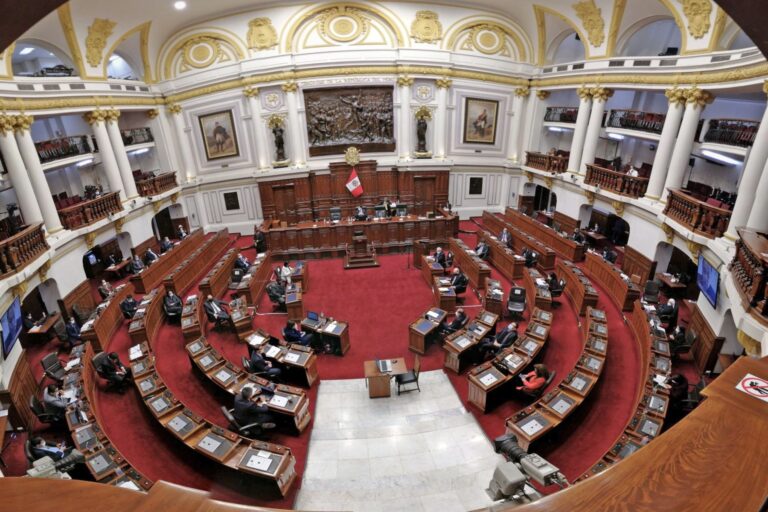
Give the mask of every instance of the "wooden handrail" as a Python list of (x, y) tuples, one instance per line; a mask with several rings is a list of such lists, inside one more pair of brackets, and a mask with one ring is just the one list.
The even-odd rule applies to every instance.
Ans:
[(556, 156), (535, 152), (526, 152), (526, 166), (545, 171), (559, 173), (566, 172), (568, 167), (569, 157), (567, 156)]
[(710, 119), (707, 131), (704, 135), (704, 142), (718, 143), (743, 147), (750, 147), (754, 142), (760, 123), (759, 121), (735, 119)]
[(82, 202), (66, 208), (57, 211), (64, 227), (68, 229), (76, 229), (83, 226), (91, 224), (113, 213), (118, 213), (123, 209), (119, 197), (119, 192), (112, 192), (91, 200)]
[(669, 196), (663, 213), (667, 216), (682, 224), (690, 230), (696, 233), (709, 238), (721, 237), (727, 228), (731, 215), (731, 211), (717, 207), (701, 201), (688, 194), (683, 189), (669, 189)]
[(172, 171), (145, 179), (136, 181), (137, 191), (141, 196), (146, 197), (156, 195), (165, 192), (174, 188), (177, 186), (176, 177), (176, 172)]
[(613, 109), (610, 114), (607, 126), (617, 128), (649, 132), (659, 134), (661, 133), (666, 116), (660, 113), (648, 112), (639, 110), (617, 109)]
[(544, 120), (546, 122), (575, 123), (578, 113), (579, 107), (559, 106), (561, 107), (547, 107)]
[(5, 276), (19, 271), (31, 262), (48, 250), (49, 246), (46, 241), (41, 222), (24, 229), (12, 236), (4, 240), (0, 241), (0, 276)]
[(764, 323), (768, 322), (768, 301), (766, 297), (768, 293), (768, 237), (752, 230), (738, 229), (739, 238), (736, 242), (736, 253), (729, 266), (734, 283), (743, 299), (748, 306), (751, 313), (756, 313), (756, 317)]
[(598, 166), (594, 164), (586, 164), (587, 171), (585, 181), (586, 184), (596, 186), (623, 195), (636, 198), (642, 197), (645, 193), (647, 188), (649, 179), (642, 177), (635, 177)]

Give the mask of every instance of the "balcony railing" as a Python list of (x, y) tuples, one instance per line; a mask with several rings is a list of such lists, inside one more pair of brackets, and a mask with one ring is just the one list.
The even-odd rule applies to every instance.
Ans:
[(545, 122), (574, 123), (575, 124), (578, 113), (578, 107), (547, 107), (545, 114)]
[(58, 211), (60, 219), (64, 227), (68, 229), (76, 229), (93, 223), (104, 218), (113, 213), (121, 212), (122, 208), (119, 197), (119, 192), (112, 192), (97, 198), (79, 203), (60, 210)]
[(41, 223), (27, 227), (9, 238), (0, 241), (0, 276), (5, 276), (17, 272), (41, 255), (46, 252), (49, 247), (45, 239), (45, 235)]
[(704, 136), (703, 142), (715, 143), (743, 147), (748, 147), (753, 145), (760, 123), (756, 121), (733, 119), (713, 119), (709, 121), (708, 128)]
[(569, 159), (569, 156), (557, 156), (534, 152), (526, 152), (526, 161), (524, 165), (544, 171), (561, 173), (567, 171)]
[(766, 299), (768, 292), (766, 288), (768, 284), (768, 237), (752, 230), (738, 229), (739, 238), (736, 242), (736, 253), (729, 266), (734, 282), (750, 308), (754, 308), (762, 319), (768, 320), (768, 303)]
[(589, 185), (596, 186), (601, 188), (618, 194), (636, 198), (642, 197), (645, 193), (647, 188), (649, 179), (642, 177), (635, 177), (591, 164), (586, 164), (586, 176), (585, 183)]
[(667, 199), (667, 204), (663, 213), (694, 232), (709, 238), (721, 237), (727, 228), (731, 215), (731, 211), (717, 207), (701, 201), (688, 194), (682, 189), (669, 189), (669, 195)]
[(177, 185), (175, 172), (169, 172), (160, 175), (136, 181), (136, 184), (138, 192), (141, 196), (146, 197), (159, 194), (175, 188)]
[(125, 146), (153, 142), (154, 140), (150, 128), (146, 127), (138, 128), (120, 131)]
[(89, 144), (87, 134), (78, 136), (66, 137), (37, 142), (35, 144), (39, 158), (41, 163), (47, 163), (53, 161), (80, 155), (89, 154), (92, 150)]
[(648, 132), (650, 133), (661, 134), (665, 118), (664, 114), (631, 110), (611, 110), (607, 126), (609, 127)]

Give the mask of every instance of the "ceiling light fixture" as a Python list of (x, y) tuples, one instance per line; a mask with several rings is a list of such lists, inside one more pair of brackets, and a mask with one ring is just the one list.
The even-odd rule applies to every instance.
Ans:
[(27, 55), (33, 52), (36, 49), (33, 47), (26, 47), (19, 51), (20, 56), (21, 55)]
[(116, 55), (113, 55), (109, 57), (109, 61), (110, 63), (113, 62), (119, 58), (121, 58), (120, 57)]
[(129, 151), (129, 155), (134, 156), (146, 153), (149, 151), (149, 148), (139, 148), (141, 149), (134, 150), (130, 152)]
[(93, 163), (93, 158), (89, 158), (89, 159), (84, 160), (77, 163), (76, 164), (77, 167), (83, 167)]
[(186, 8), (188, 6), (187, 5), (186, 1), (180, 0), (177, 1), (173, 3), (174, 7), (177, 10), (182, 10)]
[(717, 161), (732, 165), (737, 165), (742, 164), (742, 161), (723, 155), (723, 154), (708, 150), (703, 150), (702, 154), (707, 157)]
[(548, 127), (548, 130), (552, 132), (563, 132), (564, 130), (563, 128), (559, 127)]
[(626, 136), (619, 134), (614, 133), (610, 133), (609, 132), (608, 137), (615, 140), (624, 140)]

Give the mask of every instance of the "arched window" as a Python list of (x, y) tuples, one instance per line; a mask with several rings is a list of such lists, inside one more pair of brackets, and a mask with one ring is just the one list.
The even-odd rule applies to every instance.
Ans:
[(12, 67), (14, 76), (50, 76), (54, 77), (69, 76), (74, 76), (78, 74), (76, 69), (68, 55), (53, 45), (39, 41), (19, 41), (15, 46), (12, 58)]
[(681, 45), (681, 36), (679, 28), (673, 19), (669, 18), (662, 18), (645, 24), (636, 30), (625, 40), (620, 53), (621, 56), (645, 56), (668, 55), (675, 55), (679, 53)]
[(107, 77), (112, 79), (135, 80), (141, 79), (141, 73), (137, 72), (137, 68), (133, 66), (129, 58), (126, 58), (116, 52), (109, 57), (107, 69)]
[(740, 30), (733, 39), (730, 43), (727, 49), (732, 50), (748, 48), (755, 47), (755, 44), (743, 30)]
[(570, 30), (562, 34), (554, 40), (552, 44), (554, 49), (551, 54), (552, 55), (551, 62), (555, 64), (579, 61), (585, 60), (585, 52), (584, 45), (579, 36), (575, 31)]

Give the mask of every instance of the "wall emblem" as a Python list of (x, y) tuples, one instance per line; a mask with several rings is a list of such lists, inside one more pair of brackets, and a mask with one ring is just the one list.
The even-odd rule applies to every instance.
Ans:
[(434, 43), (442, 38), (442, 26), (438, 19), (438, 14), (432, 11), (425, 10), (416, 12), (416, 17), (411, 26), (411, 37), (418, 42), (430, 43)]
[(605, 38), (605, 24), (601, 13), (601, 9), (596, 5), (594, 0), (584, 0), (577, 3), (572, 6), (586, 31), (590, 44), (594, 47), (599, 47), (603, 45)]
[(278, 41), (277, 33), (269, 18), (264, 17), (252, 19), (249, 23), (249, 29), (247, 35), (247, 41), (249, 49), (262, 50), (271, 48), (277, 45)]
[(89, 65), (93, 67), (97, 67), (101, 64), (103, 52), (108, 39), (113, 32), (116, 22), (106, 19), (96, 18), (92, 24), (88, 28), (88, 34), (85, 41), (86, 47), (86, 59)]

